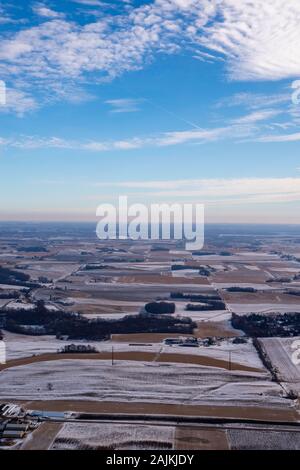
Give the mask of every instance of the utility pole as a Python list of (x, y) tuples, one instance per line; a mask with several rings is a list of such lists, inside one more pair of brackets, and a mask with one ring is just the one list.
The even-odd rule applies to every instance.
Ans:
[(114, 364), (114, 349), (112, 345), (112, 353), (111, 357), (112, 363), (112, 367)]

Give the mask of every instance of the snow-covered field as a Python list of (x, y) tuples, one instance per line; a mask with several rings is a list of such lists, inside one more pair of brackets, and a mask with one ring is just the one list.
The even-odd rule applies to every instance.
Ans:
[(281, 272), (294, 273), (298, 273), (300, 270), (300, 266), (296, 268), (290, 267), (278, 267), (274, 266), (273, 268), (268, 268), (272, 271)]
[(182, 313), (178, 313), (178, 312), (174, 315), (189, 317), (193, 320), (199, 322), (197, 321), (202, 321), (217, 322), (229, 320), (231, 319), (231, 314), (229, 311), (223, 310), (209, 310), (207, 311), (183, 311)]
[(127, 343), (108, 341), (92, 341), (88, 342), (67, 340), (69, 341), (58, 340), (53, 336), (31, 336), (15, 334), (16, 333), (5, 332), (5, 340), (7, 356), (7, 360), (22, 358), (48, 353), (55, 353), (66, 345), (71, 343), (80, 344), (90, 344), (96, 347), (99, 352), (110, 352), (113, 346), (115, 352), (136, 351), (141, 351), (146, 352), (197, 355), (228, 361), (230, 351), (232, 362), (263, 370), (263, 366), (251, 341), (245, 344), (234, 344), (229, 340), (222, 340), (219, 344), (209, 347), (201, 346), (197, 348), (193, 348), (176, 346), (168, 346), (161, 343), (155, 343), (143, 346), (139, 345), (131, 346)]
[(227, 431), (227, 438), (232, 450), (300, 450), (300, 432), (289, 432), (270, 430), (266, 431), (239, 429), (231, 429)]
[(32, 310), (35, 308), (35, 304), (31, 303), (26, 303), (22, 302), (10, 301), (6, 306), (6, 310), (16, 310), (21, 309), (28, 310)]
[(259, 290), (273, 290), (278, 288), (276, 287), (267, 285), (267, 284), (256, 283), (246, 282), (232, 282), (228, 283), (213, 282), (212, 285), (217, 289), (224, 289), (232, 287), (251, 288), (253, 288)]
[(254, 265), (244, 265), (245, 268), (251, 271), (260, 271), (260, 268), (258, 266)]
[[(33, 303), (28, 303), (17, 301), (8, 301), (7, 305), (6, 305), (5, 309), (9, 311), (10, 310), (17, 310), (21, 309), (26, 310), (32, 310), (37, 306)], [(49, 303), (46, 303), (45, 306), (49, 311), (57, 311), (58, 309), (59, 308), (54, 305)]]
[(11, 290), (24, 290), (22, 289), (28, 290), (29, 288), (21, 286), (16, 285), (0, 284), (0, 289)]
[(192, 278), (199, 278), (199, 269), (186, 269), (184, 270), (175, 270), (171, 272), (172, 276), (173, 277), (177, 277), (182, 278), (182, 277), (194, 279)]
[(121, 361), (115, 361), (115, 365), (111, 366), (111, 361), (65, 359), (60, 361), (46, 362), (37, 362), (27, 365), (5, 369), (0, 373), (0, 398), (26, 400), (98, 400), (110, 402), (141, 402), (191, 404), (228, 404), (243, 405), (286, 406), (286, 400), (281, 398), (282, 390), (279, 385), (271, 381), (268, 372), (236, 372), (210, 367), (183, 364)]
[(65, 262), (51, 261), (45, 261), (43, 262), (40, 261), (36, 262), (26, 263), (26, 273), (30, 275), (32, 279), (38, 279), (41, 275), (51, 279), (55, 281), (62, 279), (70, 275), (77, 270), (81, 264), (64, 261)]
[(133, 425), (129, 425), (117, 423), (91, 423), (87, 424), (81, 423), (65, 423), (57, 436), (51, 448), (52, 450), (87, 449), (124, 449), (128, 450), (135, 449), (139, 450), (152, 448), (161, 449), (173, 448), (175, 432), (175, 427), (169, 426), (141, 425), (137, 424)]
[(260, 313), (277, 313), (296, 312), (300, 312), (300, 304), (290, 304), (268, 303), (253, 303), (249, 304), (243, 303), (227, 303), (227, 304), (233, 312), (239, 314)]
[[(227, 320), (231, 318), (231, 313), (226, 310), (217, 310), (195, 311), (190, 311), (186, 310), (186, 305), (190, 303), (192, 304), (196, 302), (185, 300), (183, 301), (172, 299), (170, 300), (175, 303), (175, 307), (176, 307), (174, 316), (185, 317), (189, 317), (195, 321), (220, 321)], [(199, 302), (195, 303), (199, 304)]]
[[(300, 359), (300, 337), (294, 337), (292, 338), (263, 338), (259, 340), (268, 356), (273, 366), (276, 370), (278, 378), (284, 383), (287, 383), (289, 389), (295, 389), (300, 391), (300, 366), (295, 363), (295, 359)], [(298, 348), (299, 353), (296, 352)], [(297, 347), (293, 347), (294, 344)]]
[(29, 357), (46, 353), (55, 353), (61, 348), (67, 344), (70, 344), (70, 341), (64, 341), (58, 340), (53, 336), (33, 336), (21, 335), (4, 331), (4, 339), (6, 347), (7, 360), (18, 359), (18, 358)]

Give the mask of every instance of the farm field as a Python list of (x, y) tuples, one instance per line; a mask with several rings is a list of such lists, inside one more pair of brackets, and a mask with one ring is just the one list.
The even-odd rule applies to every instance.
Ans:
[[(97, 349), (98, 353), (92, 355), (99, 359), (111, 359), (113, 350), (115, 358), (131, 358), (137, 360), (144, 360), (148, 356), (150, 361), (163, 361), (170, 357), (170, 362), (187, 362), (203, 364), (208, 361), (212, 364), (228, 369), (229, 365), (229, 352), (232, 369), (237, 368), (247, 367), (254, 370), (263, 370), (264, 368), (254, 347), (250, 340), (243, 344), (234, 344), (231, 338), (224, 339), (220, 341), (213, 346), (208, 347), (202, 346), (192, 348), (188, 347), (181, 347), (177, 345), (168, 345), (161, 343), (162, 339), (169, 336), (164, 334), (153, 334), (155, 341), (150, 341), (153, 335), (149, 334), (146, 337), (133, 335), (114, 335), (112, 341), (92, 341), (91, 344)], [(62, 360), (67, 356), (64, 354), (57, 354), (57, 351), (70, 343), (70, 341), (62, 340), (58, 340), (52, 336), (26, 336), (6, 332), (5, 335), (7, 358), (7, 363), (2, 367), (10, 367), (20, 359), (24, 359), (27, 363), (45, 360), (52, 355), (53, 360)], [(87, 342), (81, 341), (75, 341), (75, 345), (83, 345)], [(89, 358), (91, 354), (87, 355), (81, 354), (81, 356)], [(175, 335), (175, 337), (181, 337), (181, 335)], [(79, 356), (77, 353), (75, 357)]]
[(228, 430), (227, 435), (230, 447), (233, 450), (284, 450), (299, 450), (300, 446), (300, 432), (287, 432), (275, 430), (261, 431), (256, 431), (241, 429), (235, 430)]
[(263, 371), (242, 371), (248, 367), (232, 371), (220, 368), (218, 361), (207, 361), (207, 366), (191, 365), (188, 356), (181, 356), (187, 358), (187, 364), (172, 363), (172, 355), (167, 356), (168, 363), (162, 362), (152, 362), (149, 356), (144, 352), (144, 362), (134, 362), (116, 359), (114, 366), (109, 360), (77, 359), (67, 359), (51, 361), (33, 362), (3, 369), (0, 375), (0, 399), (39, 400), (42, 396), (44, 401), (73, 399), (104, 401), (119, 401), (186, 404), (225, 403), (229, 405), (234, 402), (236, 406), (256, 404), (265, 404), (286, 407), (287, 401), (282, 398), (281, 387), (270, 381), (269, 374)]
[(297, 348), (292, 347), (295, 342), (300, 341), (300, 337), (296, 337), (292, 338), (264, 338), (259, 340), (263, 347), (263, 348), (275, 371), (278, 379), (288, 389), (296, 392), (300, 392), (300, 369), (299, 364), (294, 363), (295, 359), (299, 359), (299, 351), (297, 354)]
[[(115, 241), (99, 242), (86, 234), (71, 238), (63, 234), (51, 238), (47, 232), (37, 240), (30, 239), (30, 246), (41, 246), (42, 251), (27, 251), (25, 240), (0, 237), (1, 266), (26, 276), (30, 285), (22, 285), (17, 276), (2, 284), (0, 290), (1, 321), (10, 321), (21, 308), (25, 320), (34, 311), (38, 302), (44, 303), (49, 316), (64, 313), (80, 314), (89, 321), (104, 320), (109, 322), (135, 315), (147, 315), (145, 308), (146, 303), (173, 303), (175, 310), (170, 316), (179, 322), (187, 316), (194, 322), (189, 334), (141, 330), (115, 333), (102, 340), (93, 337), (76, 339), (63, 334), (24, 334), (11, 328), (1, 328), (6, 350), (6, 364), (0, 365), (0, 400), (21, 404), (27, 410), (51, 411), (139, 416), (172, 416), (219, 418), (270, 423), (300, 421), (297, 397), (300, 392), (299, 368), (291, 362), (292, 343), (300, 337), (259, 339), (270, 362), (263, 363), (253, 340), (231, 325), (232, 314), (245, 315), (255, 312), (267, 317), (276, 313), (300, 312), (300, 261), (294, 257), (299, 251), (297, 239), (246, 236), (239, 239), (212, 234), (203, 254), (186, 252), (179, 242), (145, 243), (141, 241)], [(298, 448), (298, 434), (289, 430), (279, 443), (276, 428), (258, 430), (180, 425), (125, 423), (116, 425), (113, 421), (100, 424), (44, 422), (21, 446), (25, 449), (100, 449), (108, 447), (118, 449), (193, 449), (205, 450), (271, 448)], [(189, 337), (197, 338), (196, 347), (165, 344), (165, 340), (175, 338), (185, 341)], [(72, 345), (79, 350), (75, 353), (60, 353), (61, 349)], [(77, 352), (88, 345), (96, 349), (93, 353)], [(273, 378), (269, 363), (276, 370), (277, 382)]]
[(97, 424), (66, 423), (58, 433), (51, 447), (52, 450), (68, 449), (72, 450), (89, 449), (97, 450), (110, 449), (116, 449), (120, 450), (124, 449), (132, 450), (155, 449), (167, 450), (173, 448), (175, 428), (170, 426), (129, 425), (121, 424), (109, 424), (105, 423)]

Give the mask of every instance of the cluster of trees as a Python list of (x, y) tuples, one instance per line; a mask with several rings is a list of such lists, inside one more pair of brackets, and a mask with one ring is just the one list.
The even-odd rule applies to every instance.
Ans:
[(145, 305), (145, 310), (147, 313), (156, 314), (171, 314), (175, 313), (175, 303), (165, 302), (150, 302)]
[(20, 296), (20, 292), (16, 291), (3, 291), (5, 292), (0, 292), (0, 299), (18, 299)]
[(49, 311), (46, 309), (43, 301), (38, 301), (34, 310), (26, 310), (22, 309), (11, 311), (6, 320), (5, 328), (10, 331), (28, 334), (28, 327), (32, 330), (35, 325), (39, 327), (35, 329), (35, 334), (45, 334), (56, 335), (57, 337), (66, 336), (72, 339), (88, 339), (95, 340), (108, 339), (111, 334), (134, 333), (142, 332), (165, 333), (174, 333), (191, 334), (197, 325), (189, 318), (177, 318), (167, 315), (162, 316), (145, 314), (135, 315), (130, 315), (120, 319), (110, 320), (100, 318), (94, 319), (89, 319), (77, 313), (72, 313), (61, 311)]
[(25, 247), (18, 247), (17, 250), (19, 252), (31, 252), (33, 253), (38, 252), (42, 253), (47, 252), (47, 249), (45, 247), (41, 246), (29, 246)]
[(174, 299), (178, 299), (187, 300), (198, 302), (210, 302), (214, 300), (218, 301), (222, 300), (221, 299), (218, 293), (212, 294), (193, 294), (177, 292), (174, 292), (170, 294), (170, 298)]
[(171, 266), (171, 269), (172, 271), (189, 270), (189, 269), (198, 270), (198, 273), (202, 276), (208, 277), (212, 274), (211, 273), (215, 271), (216, 270), (212, 268), (207, 266), (192, 265), (184, 264), (175, 264)]
[(232, 293), (236, 292), (251, 293), (256, 293), (257, 291), (257, 289), (250, 287), (244, 287), (234, 286), (226, 289), (227, 292), (232, 292)]
[(25, 282), (29, 280), (30, 279), (29, 275), (26, 274), (18, 271), (12, 270), (6, 267), (0, 266), (0, 283), (4, 284), (8, 284), (14, 282)]
[(197, 256), (208, 256), (217, 254), (214, 252), (204, 251), (200, 250), (202, 251), (194, 251), (193, 250), (192, 255)]
[[(292, 281), (296, 281), (300, 280), (300, 273), (298, 273), (290, 277), (283, 277), (271, 278), (266, 281), (266, 282), (271, 283), (291, 283)], [(300, 259), (297, 261), (300, 262)]]
[(291, 313), (268, 315), (263, 315), (255, 313), (249, 315), (241, 316), (233, 313), (231, 321), (233, 328), (241, 330), (248, 336), (253, 337), (288, 337), (300, 335), (300, 315), (296, 313)]
[(193, 265), (177, 264), (175, 264), (171, 266), (171, 270), (173, 271), (186, 270), (192, 269), (196, 270), (199, 269), (199, 266)]
[(97, 353), (99, 352), (94, 346), (81, 344), (79, 345), (71, 344), (63, 347), (59, 352), (63, 354), (67, 354), (69, 353), (73, 354), (84, 353)]
[(185, 310), (190, 311), (200, 311), (219, 310), (225, 310), (226, 306), (224, 302), (220, 300), (213, 300), (208, 303), (200, 304), (190, 304), (192, 303), (187, 304)]
[(87, 264), (84, 269), (87, 270), (99, 270), (106, 269), (110, 266), (104, 265), (99, 265)]
[(290, 290), (286, 292), (287, 294), (296, 296), (300, 296), (300, 291), (298, 291)]
[(152, 244), (151, 251), (155, 252), (156, 251), (160, 251), (169, 252), (169, 248), (164, 246), (158, 245), (159, 246), (153, 245)]
[(22, 272), (18, 271), (12, 270), (6, 267), (0, 266), (0, 284), (14, 285), (30, 287), (38, 287), (38, 284), (28, 282), (30, 281), (30, 276)]
[(202, 304), (196, 304), (188, 303), (185, 310), (190, 311), (198, 311), (221, 310), (225, 310), (226, 306), (221, 298), (218, 293), (214, 294), (187, 294), (178, 292), (170, 293), (170, 297), (174, 299), (179, 299), (186, 300), (190, 302), (198, 302)]
[(209, 277), (214, 270), (211, 268), (203, 266), (202, 265), (199, 269), (199, 274), (202, 276)]

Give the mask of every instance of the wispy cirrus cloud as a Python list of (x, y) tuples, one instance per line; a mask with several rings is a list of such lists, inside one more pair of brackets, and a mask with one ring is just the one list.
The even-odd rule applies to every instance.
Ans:
[(111, 106), (111, 112), (114, 113), (122, 113), (135, 112), (140, 110), (140, 106), (142, 101), (141, 99), (121, 98), (123, 99), (116, 99), (106, 100), (105, 103)]
[[(269, 141), (269, 136), (261, 137), (261, 129), (256, 126), (256, 122), (262, 120), (264, 116), (256, 116), (256, 119), (252, 118), (246, 119), (241, 118), (242, 122), (232, 123), (224, 127), (208, 128), (199, 128), (188, 130), (172, 131), (161, 133), (155, 135), (137, 136), (128, 139), (102, 140), (91, 140), (87, 141), (81, 140), (72, 140), (55, 137), (23, 136), (19, 138), (3, 138), (1, 142), (2, 146), (12, 147), (22, 149), (61, 148), (72, 150), (82, 150), (92, 152), (101, 152), (117, 150), (127, 150), (140, 149), (146, 147), (163, 147), (188, 144), (203, 144), (216, 141), (227, 140), (243, 141), (243, 139), (265, 142)], [(270, 128), (267, 124), (265, 128)]]
[(300, 141), (300, 132), (296, 132), (298, 133), (287, 134), (275, 135), (267, 135), (263, 136), (258, 139), (261, 142), (293, 142)]
[(249, 114), (233, 120), (234, 123), (239, 124), (249, 124), (267, 120), (281, 114), (282, 111), (278, 110), (263, 110), (259, 111), (255, 111)]
[(73, 2), (71, 3), (76, 3), (82, 5), (95, 7), (99, 6), (100, 7), (104, 5), (107, 5), (107, 3), (100, 0), (70, 0)]
[(270, 94), (266, 94), (250, 92), (243, 92), (232, 95), (221, 99), (216, 102), (215, 108), (230, 107), (238, 107), (240, 106), (248, 108), (250, 110), (254, 110), (263, 108), (267, 108), (277, 106), (286, 105), (291, 103), (291, 92), (292, 91), (288, 90), (284, 93)]
[(268, 203), (300, 201), (300, 177), (290, 178), (230, 178), (171, 180), (131, 181), (93, 183), (92, 185), (98, 188), (111, 188), (114, 195), (117, 187), (121, 193), (121, 191), (127, 190), (127, 194), (135, 197), (148, 198), (154, 198), (162, 200), (184, 201), (186, 199), (197, 200), (209, 205), (257, 203)]

